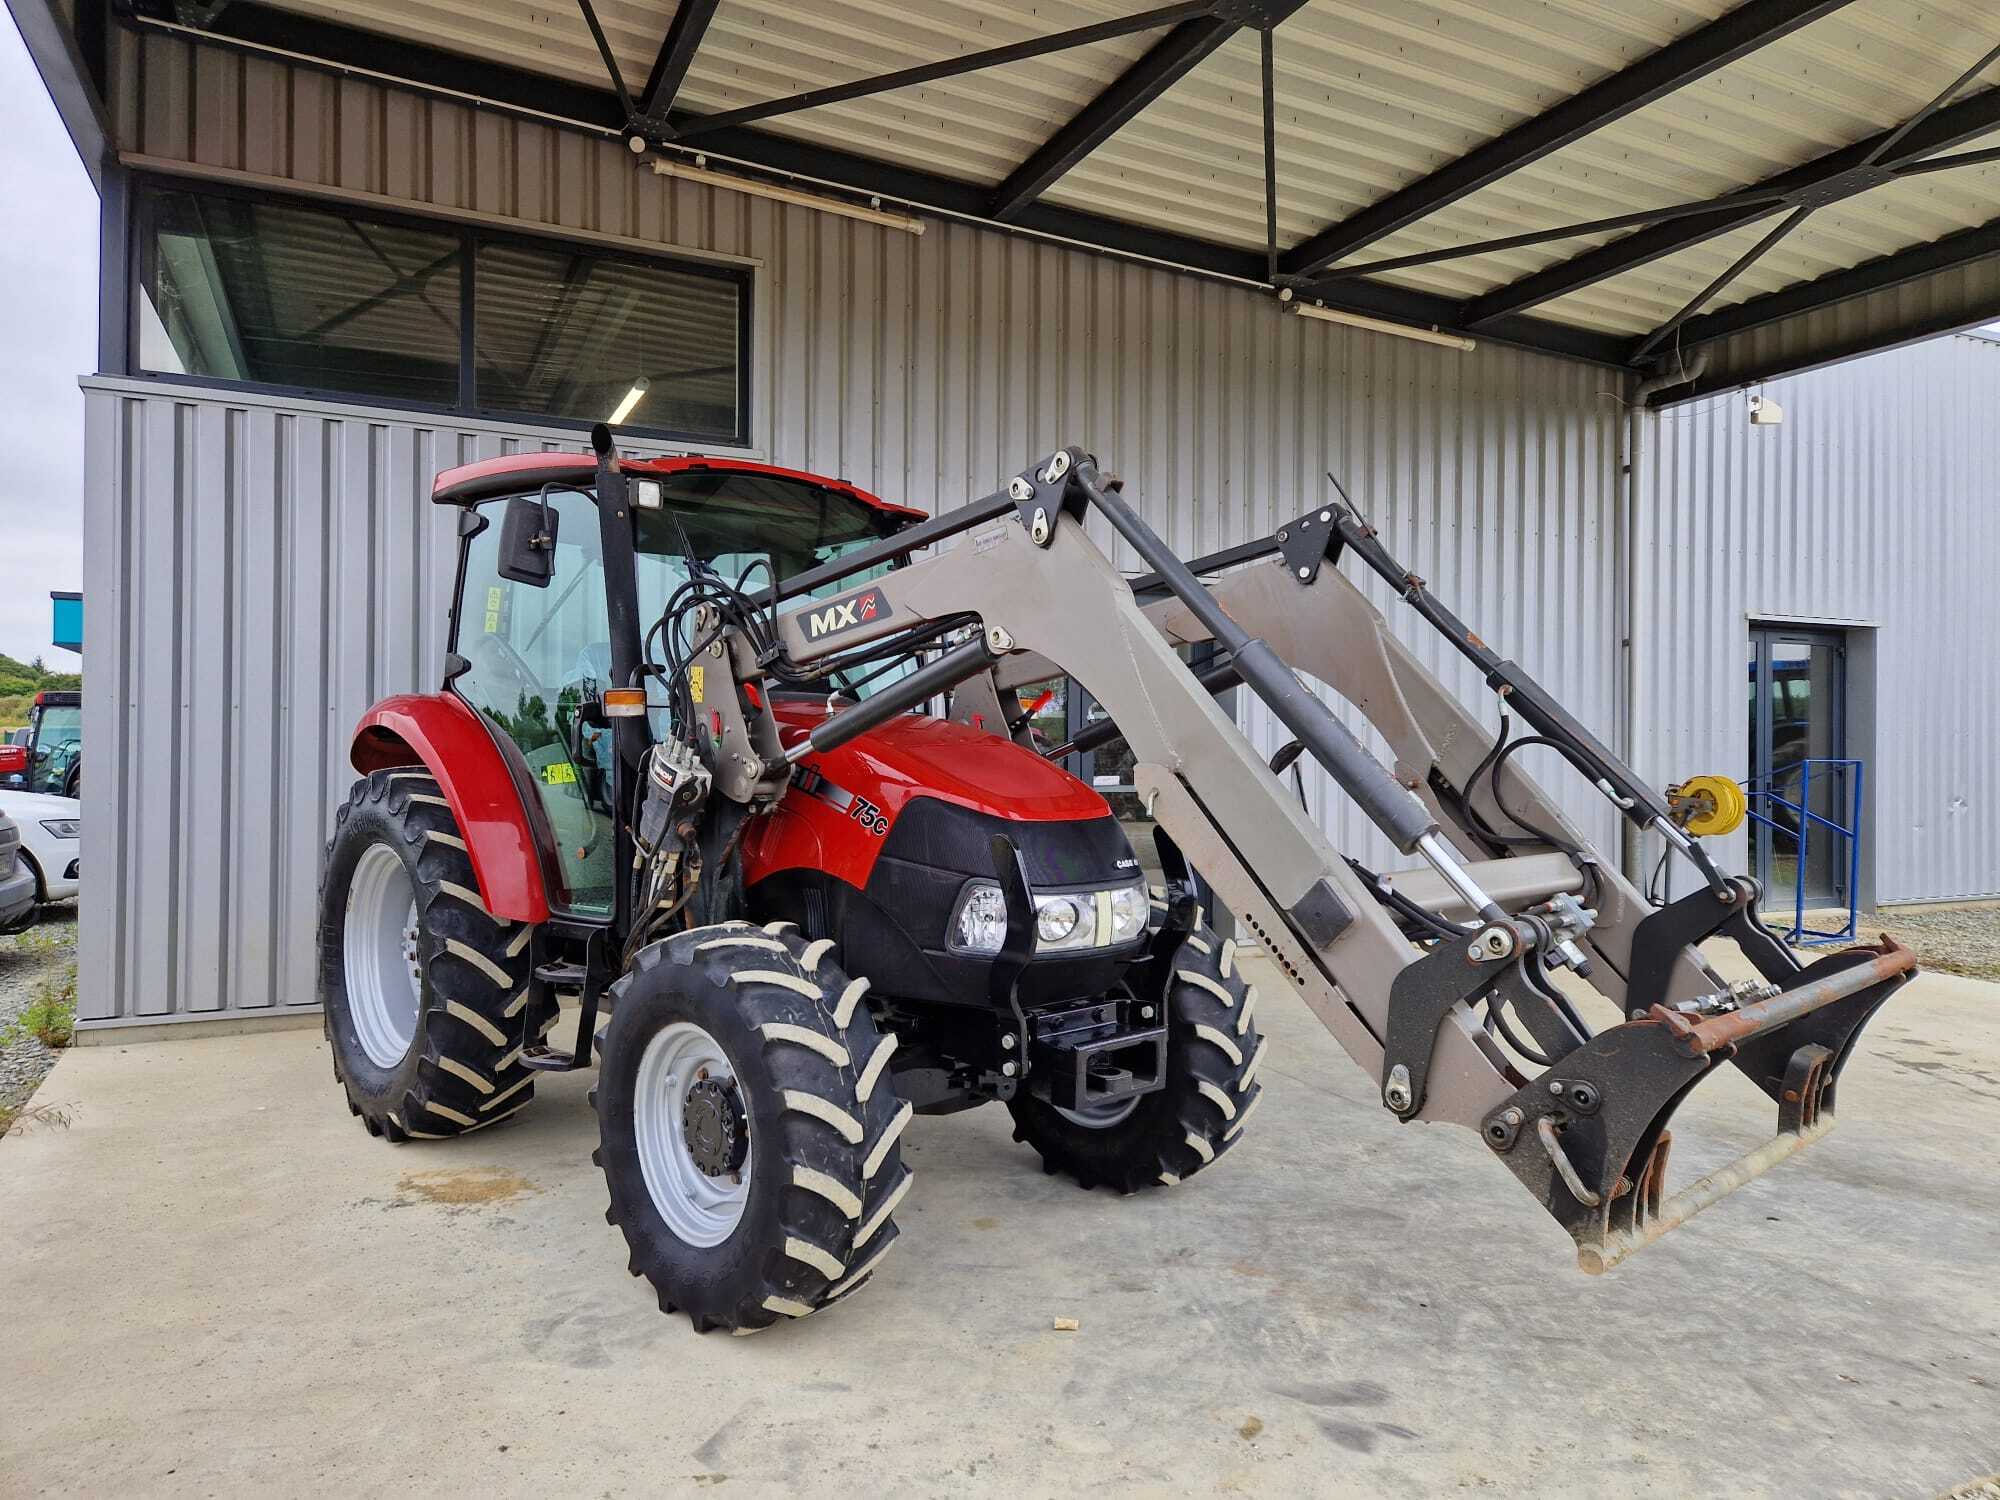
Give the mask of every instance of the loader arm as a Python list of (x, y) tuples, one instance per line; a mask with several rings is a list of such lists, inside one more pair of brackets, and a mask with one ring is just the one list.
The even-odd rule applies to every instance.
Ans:
[[(1534, 855), (1518, 846), (1499, 860), (1473, 825), (1465, 803), (1489, 826), (1514, 830), (1513, 813), (1585, 850), (1590, 844), (1551, 796), (1511, 761), (1499, 768), (1496, 789), (1474, 776), (1490, 751), (1494, 735), (1391, 633), (1385, 620), (1357, 586), (1331, 567), (1303, 580), (1283, 556), (1275, 557), (1212, 581), (1208, 591), (1242, 628), (1266, 640), (1295, 668), (1321, 682), (1361, 712), (1391, 748), (1394, 777), (1419, 797), (1481, 880), (1506, 879), (1500, 867)], [(1652, 908), (1611, 860), (1593, 865), (1595, 924), (1579, 939), (1598, 959), (1587, 979), (1624, 1013), (1634, 934)], [(1723, 982), (1694, 949), (1683, 944), (1673, 957), (1667, 999), (1681, 999), (1723, 987)], [(1185, 605), (1171, 596), (1148, 605), (1144, 611), (1173, 645), (1195, 645), (1212, 638)], [(1536, 899), (1577, 891), (1582, 882), (1574, 864), (1553, 844), (1532, 847), (1553, 857), (1567, 880), (1546, 879)], [(1404, 886), (1428, 872), (1384, 872), (1392, 884)]]
[[(1331, 568), (1253, 568), (1205, 588), (1077, 449), (1064, 449), (1014, 478), (1005, 490), (766, 591), (771, 606), (962, 532), (959, 546), (776, 618), (777, 641), (790, 675), (833, 667), (843, 654), (930, 623), (977, 617), (966, 637), (873, 698), (835, 712), (782, 745), (760, 693), (763, 665), (739, 634), (716, 642), (696, 705), (717, 730), (717, 787), (741, 801), (767, 804), (792, 767), (970, 679), (1010, 681), (1010, 657), (1073, 674), (1109, 711), (1133, 752), (1138, 793), (1190, 865), (1200, 870), (1400, 1118), (1471, 1127), (1576, 1239), (1581, 1265), (1599, 1271), (1830, 1126), (1834, 1080), (1860, 1027), (1910, 971), (1905, 949), (1852, 950), (1805, 969), (1762, 952), (1768, 983), (1752, 991), (1722, 989), (1687, 950), (1715, 931), (1754, 922), (1755, 883), (1727, 879), (1654, 913), (1523, 776), (1507, 777), (1508, 801), (1559, 824), (1565, 849), (1483, 848), (1475, 825), (1447, 813), (1485, 749), (1477, 724), (1387, 633), (1378, 614)], [(1422, 862), (1404, 884), (1437, 901), (1416, 938), (1309, 818), (1174, 647), (1205, 638), (1227, 652), (1231, 668), (1402, 853)], [(1672, 1201), (1662, 1194), (1669, 1115), (1691, 1086), (1732, 1055), (1781, 1105), (1775, 1143)], [(1592, 1033), (1550, 979), (1553, 966), (1583, 966), (1578, 938), (1596, 949), (1595, 981), (1631, 1018)], [(1166, 599), (1146, 606), (1087, 535), (1081, 519), (1094, 509), (1152, 566)], [(1383, 767), (1299, 679), (1303, 668), (1361, 704), (1392, 745), (1399, 769)], [(1635, 776), (1611, 762), (1600, 777), (1630, 814), (1652, 814)], [(1529, 722), (1561, 734), (1561, 711), (1541, 694)], [(1541, 691), (1508, 663), (1500, 681), (1519, 700)], [(1597, 913), (1567, 898), (1591, 865)]]

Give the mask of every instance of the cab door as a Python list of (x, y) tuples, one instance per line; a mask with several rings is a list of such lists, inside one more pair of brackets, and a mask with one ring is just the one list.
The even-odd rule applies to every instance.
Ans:
[(469, 665), (452, 680), (452, 688), (521, 752), (554, 833), (570, 911), (596, 917), (611, 913), (615, 886), (614, 827), (608, 802), (612, 747), (610, 731), (578, 723), (577, 705), (598, 695), (609, 672), (609, 629), (598, 517), (594, 498), (578, 490), (556, 489), (545, 495), (557, 536), (551, 580), (543, 587), (503, 577), (499, 570), (502, 521), (509, 500), (492, 501), (478, 508), (487, 525), (466, 544), (455, 650)]

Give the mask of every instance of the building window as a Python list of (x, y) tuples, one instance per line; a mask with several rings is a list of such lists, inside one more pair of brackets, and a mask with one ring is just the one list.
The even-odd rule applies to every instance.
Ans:
[(460, 396), (460, 286), (464, 250), (459, 236), (239, 198), (170, 190), (149, 196), (146, 239), (142, 242), (138, 345), (142, 370), (226, 381), (367, 395), (428, 404), (456, 404)]
[(607, 253), (590, 246), (499, 235), (437, 222), (383, 219), (259, 195), (141, 182), (136, 189), (135, 365), (144, 373), (501, 416), (583, 423), (613, 420), (625, 431), (746, 444), (748, 272), (683, 261)]
[(607, 256), (585, 247), (488, 242), (478, 246), (474, 286), (476, 387), (481, 405), (490, 409), (592, 418), (728, 438), (737, 433), (742, 352), (738, 280)]

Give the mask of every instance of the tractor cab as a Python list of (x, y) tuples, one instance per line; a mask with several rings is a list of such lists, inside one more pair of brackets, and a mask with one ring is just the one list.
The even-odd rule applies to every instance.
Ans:
[[(454, 607), (449, 686), (517, 750), (555, 838), (558, 882), (570, 910), (608, 916), (614, 904), (613, 778), (614, 730), (598, 709), (605, 688), (639, 688), (646, 693), (649, 739), (665, 736), (674, 705), (660, 675), (614, 669), (613, 633), (628, 620), (643, 634), (641, 654), (657, 661), (688, 643), (662, 641), (661, 626), (675, 602), (711, 591), (754, 592), (869, 546), (924, 516), (840, 481), (746, 460), (692, 456), (619, 461), (633, 515), (629, 531), (617, 526), (609, 554), (596, 496), (597, 460), (562, 453), (509, 456), (444, 471), (435, 482), (433, 500), (461, 507), (462, 560)], [(804, 595), (779, 608), (799, 608), (810, 602)]]
[(26, 790), (75, 798), (80, 797), (82, 717), (80, 692), (51, 690), (38, 693), (33, 701), (25, 742), (27, 753), (23, 773)]

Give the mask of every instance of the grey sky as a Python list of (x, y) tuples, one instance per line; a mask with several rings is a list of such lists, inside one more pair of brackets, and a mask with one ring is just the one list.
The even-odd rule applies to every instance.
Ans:
[(96, 322), (97, 199), (94, 190), (9, 16), (0, 26), (0, 195), (7, 230), (0, 238), (0, 320), (0, 435), (9, 456), (0, 481), (0, 651), (24, 661), (41, 654), (55, 670), (78, 670), (78, 657), (50, 646), (50, 589), (81, 589), (83, 412), (77, 377), (95, 364)]

